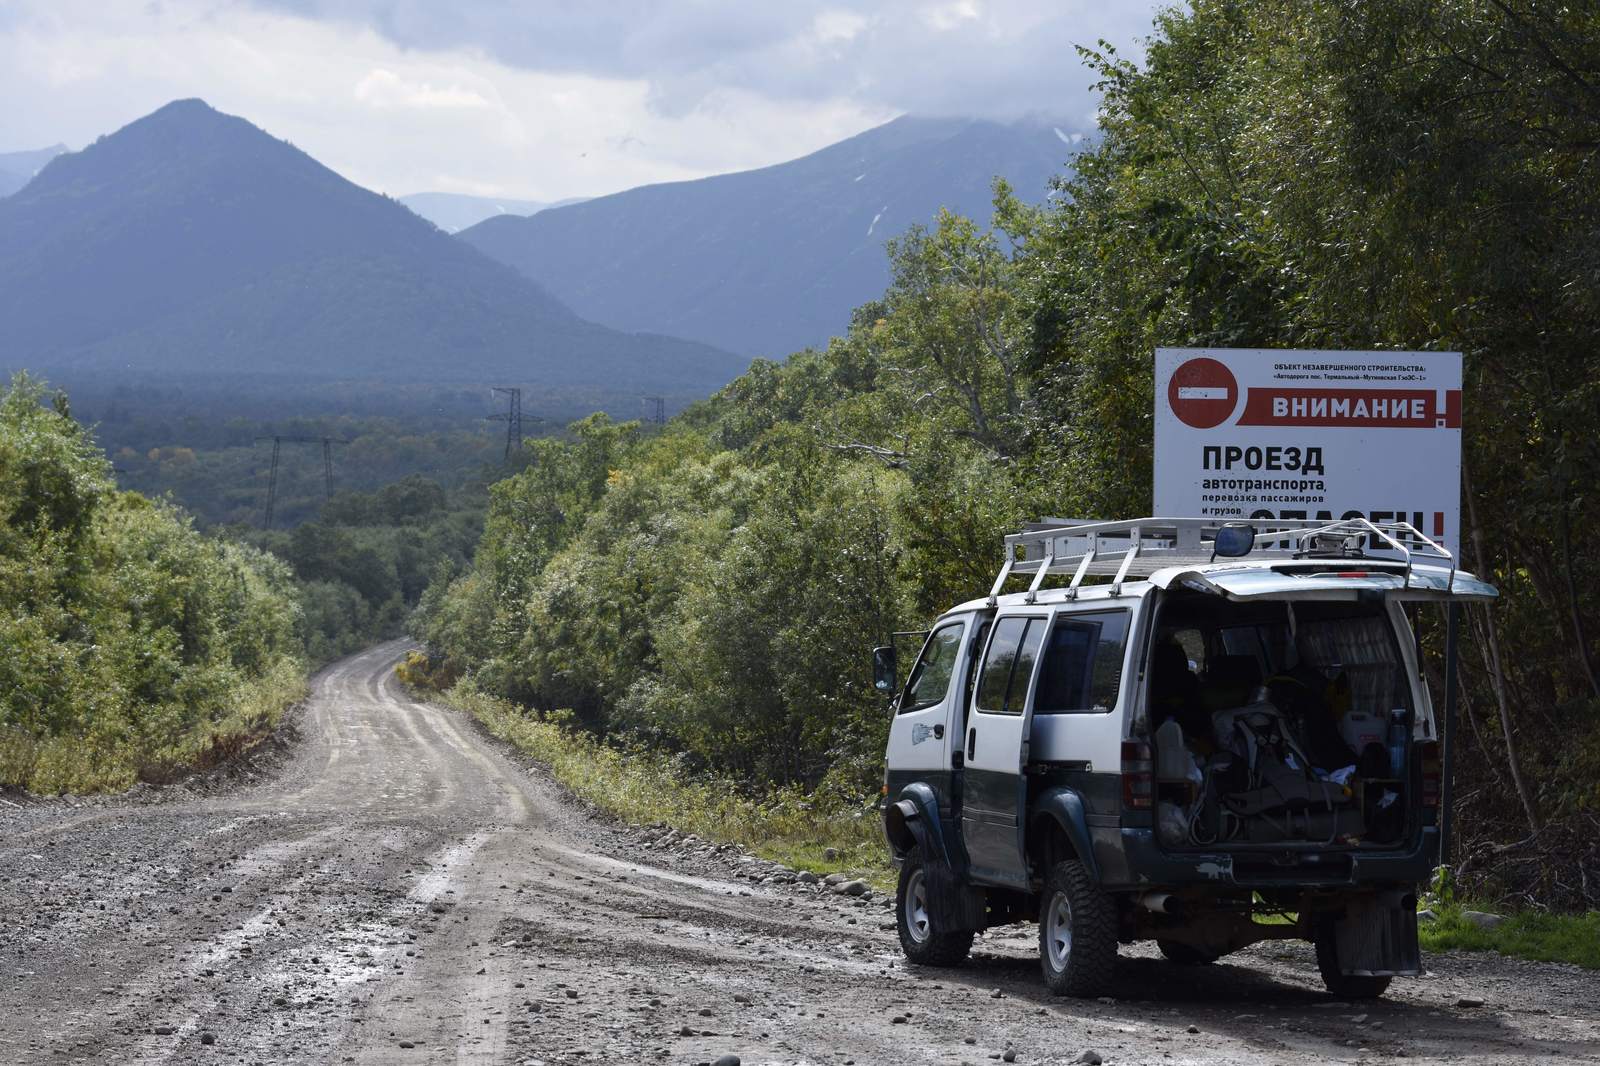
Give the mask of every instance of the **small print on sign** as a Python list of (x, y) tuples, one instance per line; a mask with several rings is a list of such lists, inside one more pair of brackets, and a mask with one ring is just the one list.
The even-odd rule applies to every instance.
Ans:
[(1315, 351), (1163, 348), (1156, 351), (1154, 502), (1159, 515), (1225, 520), (1275, 519), (1313, 522), (1363, 516), (1379, 521), (1406, 521), (1454, 552), (1459, 550), (1461, 359), (1459, 353)]

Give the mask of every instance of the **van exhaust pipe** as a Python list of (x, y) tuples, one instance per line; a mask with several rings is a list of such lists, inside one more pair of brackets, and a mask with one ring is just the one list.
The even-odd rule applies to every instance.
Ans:
[(1157, 914), (1177, 915), (1181, 910), (1181, 901), (1168, 892), (1147, 892), (1140, 894), (1137, 898), (1137, 903), (1145, 909)]

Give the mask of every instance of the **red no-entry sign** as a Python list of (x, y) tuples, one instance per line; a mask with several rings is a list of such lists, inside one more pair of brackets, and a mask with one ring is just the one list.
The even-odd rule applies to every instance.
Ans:
[(1218, 426), (1232, 414), (1237, 403), (1239, 393), (1236, 378), (1226, 365), (1212, 358), (1201, 357), (1188, 360), (1180, 365), (1169, 380), (1168, 399), (1171, 410), (1184, 424), (1197, 429), (1208, 429)]

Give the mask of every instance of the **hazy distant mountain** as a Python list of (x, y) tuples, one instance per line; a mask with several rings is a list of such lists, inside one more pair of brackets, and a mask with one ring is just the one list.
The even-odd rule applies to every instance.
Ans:
[(539, 286), (435, 228), (398, 203), (350, 183), (294, 147), (195, 99), (173, 103), (78, 152), (54, 158), (24, 190), (0, 201), (0, 367), (115, 367), (147, 372), (243, 372), (417, 380), (476, 380), (490, 374), (560, 386), (676, 389), (717, 387), (742, 369), (743, 361), (702, 344), (657, 336), (623, 333), (584, 321)]
[(791, 162), (752, 171), (639, 188), (522, 218), (494, 217), (461, 233), (461, 239), (520, 270), (587, 318), (623, 329), (650, 329), (690, 337), (750, 355), (781, 356), (845, 330), (853, 307), (881, 295), (889, 280), (883, 242), (915, 223), (929, 223), (941, 207), (988, 219), (993, 177), (1005, 176), (1023, 198), (1040, 202), (1077, 148), (1077, 139), (1047, 124), (905, 117)]
[(489, 218), (505, 215), (524, 217), (533, 215), (544, 209), (581, 202), (583, 198), (571, 198), (550, 202), (503, 199), (449, 193), (425, 192), (399, 197), (400, 201), (414, 212), (450, 233), (456, 233)]
[(53, 158), (68, 151), (65, 145), (59, 144), (47, 148), (28, 151), (0, 153), (0, 197), (5, 197), (19, 190), (47, 163)]

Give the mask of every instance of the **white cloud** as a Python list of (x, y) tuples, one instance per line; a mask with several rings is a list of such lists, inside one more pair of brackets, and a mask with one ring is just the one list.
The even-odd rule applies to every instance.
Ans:
[(869, 20), (863, 15), (846, 10), (828, 9), (817, 13), (812, 23), (812, 36), (818, 43), (827, 44), (852, 41), (867, 27)]
[(978, 6), (970, 0), (958, 0), (958, 2), (934, 4), (919, 12), (920, 19), (928, 26), (938, 32), (948, 32), (958, 30), (966, 23), (977, 21), (980, 17)]
[(785, 0), (781, 3), (744, 0), (623, 0), (578, 4), (565, 0), (452, 0), (250, 0), (354, 26), (369, 27), (409, 47), (426, 49), (460, 45), (477, 47), (510, 65), (546, 71), (573, 70), (645, 80), (654, 106), (667, 111), (691, 109), (717, 89), (738, 88), (791, 103), (841, 96), (897, 111), (1013, 117), (1023, 113), (1093, 114), (1089, 76), (1079, 63), (1075, 47), (1109, 39), (1130, 55), (1150, 26), (1156, 0)]
[(356, 84), (354, 95), (357, 100), (378, 108), (400, 107), (424, 110), (462, 110), (493, 109), (494, 105), (480, 93), (456, 84), (436, 86), (426, 81), (409, 81), (392, 71), (384, 68), (374, 68)]
[(781, 5), (734, 0), (500, 3), (482, 0), (132, 0), (0, 0), (0, 151), (64, 142), (78, 147), (178, 97), (197, 96), (298, 145), (353, 180), (395, 195), (433, 189), (539, 200), (598, 194), (648, 182), (689, 178), (791, 159), (904, 113), (1052, 116), (1072, 133), (1092, 125), (1095, 102), (1071, 45), (1108, 37), (1125, 47), (1150, 23), (1150, 0), (789, 0)]

